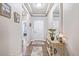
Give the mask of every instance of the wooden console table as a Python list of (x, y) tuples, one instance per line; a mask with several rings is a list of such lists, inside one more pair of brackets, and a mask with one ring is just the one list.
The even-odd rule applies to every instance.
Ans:
[(50, 56), (54, 56), (55, 55), (54, 52), (54, 48), (60, 48), (60, 53), (61, 51), (60, 56), (62, 56), (64, 55), (64, 43), (61, 43), (57, 40), (53, 41), (49, 39), (47, 39), (48, 46), (47, 49)]

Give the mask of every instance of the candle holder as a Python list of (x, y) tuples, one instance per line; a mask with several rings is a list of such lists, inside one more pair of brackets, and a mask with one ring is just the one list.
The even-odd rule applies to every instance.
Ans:
[(60, 43), (64, 42), (62, 41), (62, 37), (59, 38)]
[(61, 44), (63, 41), (62, 42), (63, 38), (63, 34), (61, 32), (59, 35), (59, 40)]

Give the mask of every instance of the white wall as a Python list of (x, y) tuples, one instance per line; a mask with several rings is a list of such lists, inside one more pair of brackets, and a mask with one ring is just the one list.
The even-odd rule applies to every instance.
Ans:
[(0, 55), (20, 55), (21, 53), (21, 44), (22, 46), (21, 41), (21, 23), (14, 23), (14, 13), (15, 11), (20, 14), (21, 17), (22, 11), (22, 4), (9, 4), (11, 7), (11, 19), (5, 18), (7, 17), (0, 16)]
[(77, 3), (64, 3), (63, 6), (63, 14), (64, 18), (63, 16), (64, 20), (63, 18), (64, 22), (63, 20), (64, 24), (63, 22), (64, 32), (66, 36), (65, 43), (66, 41), (66, 46), (68, 50), (69, 55), (79, 55), (79, 4)]
[[(34, 35), (33, 25), (35, 24), (33, 24), (35, 20), (36, 21), (39, 20), (39, 21), (43, 21), (44, 23), (44, 39), (46, 39), (46, 35), (47, 29), (47, 17), (32, 17), (32, 39)], [(38, 35), (37, 38), (39, 37)], [(38, 25), (38, 24), (37, 23), (37, 25)], [(42, 36), (43, 36), (43, 35), (42, 34)]]
[(53, 17), (53, 13), (58, 4), (56, 3), (55, 3), (49, 12), (47, 17), (48, 19), (48, 28), (53, 28), (53, 20), (54, 22)]

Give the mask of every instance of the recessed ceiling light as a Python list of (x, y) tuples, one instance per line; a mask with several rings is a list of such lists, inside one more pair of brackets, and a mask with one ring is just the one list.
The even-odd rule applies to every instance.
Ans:
[(42, 6), (41, 3), (37, 3), (36, 5), (38, 8)]

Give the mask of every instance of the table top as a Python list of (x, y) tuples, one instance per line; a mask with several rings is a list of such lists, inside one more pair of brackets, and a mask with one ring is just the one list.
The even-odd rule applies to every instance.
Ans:
[[(48, 40), (49, 42), (54, 43), (59, 43), (62, 44), (57, 40), (53, 40), (53, 41), (49, 39)], [(63, 43), (64, 43), (64, 42), (63, 41)]]

